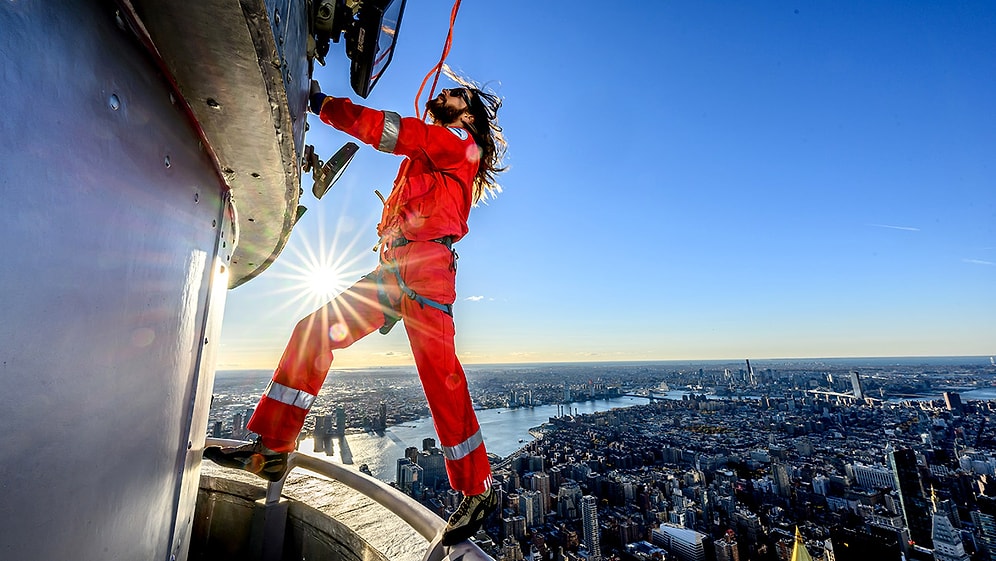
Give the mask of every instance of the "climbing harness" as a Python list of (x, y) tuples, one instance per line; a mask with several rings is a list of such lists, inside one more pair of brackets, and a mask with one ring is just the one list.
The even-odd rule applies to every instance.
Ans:
[[(381, 264), (376, 279), (379, 300), (384, 314), (384, 325), (378, 330), (383, 334), (387, 334), (402, 317), (390, 300), (384, 284), (384, 274), (393, 274), (396, 279), (399, 289), (408, 297), (423, 307), (427, 306), (441, 311), (453, 318), (452, 304), (444, 304), (420, 295), (408, 286), (403, 279), (396, 261), (392, 258), (388, 258), (381, 254)], [(439, 237), (428, 242), (441, 244), (452, 252), (454, 263), (459, 257), (453, 247), (453, 236)], [(404, 246), (414, 242), (399, 235), (384, 246), (388, 248), (395, 248)]]

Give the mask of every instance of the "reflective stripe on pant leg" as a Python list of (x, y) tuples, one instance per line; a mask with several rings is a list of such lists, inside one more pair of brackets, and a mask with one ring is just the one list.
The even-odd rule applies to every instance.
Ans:
[(303, 390), (297, 390), (278, 383), (271, 380), (263, 394), (265, 396), (285, 404), (297, 407), (305, 410), (309, 410), (317, 396), (309, 393)]
[(441, 448), (446, 458), (450, 460), (459, 460), (470, 454), (475, 449), (484, 443), (482, 432), (479, 430), (466, 440), (454, 446), (449, 446), (441, 445)]
[(486, 490), (490, 482), (491, 470), (477, 417), (467, 387), (465, 374), (455, 354), (453, 319), (435, 308), (421, 306), (412, 300), (404, 298), (401, 306), (403, 321), (408, 334), (419, 376), (425, 392), (441, 448), (445, 450), (445, 464), (451, 487), (468, 495), (480, 494)]
[(283, 441), (281, 448), (293, 448), (315, 396), (319, 393), (332, 362), (332, 350), (344, 348), (381, 326), (384, 320), (372, 274), (366, 276), (326, 305), (297, 323), (268, 387), (246, 428), (270, 440)]

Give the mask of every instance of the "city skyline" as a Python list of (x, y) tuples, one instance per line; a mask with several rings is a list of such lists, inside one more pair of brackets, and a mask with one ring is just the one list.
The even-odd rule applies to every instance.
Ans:
[[(613, 16), (648, 30), (623, 43), (601, 35), (601, 10), (563, 3), (525, 12), (466, 4), (458, 15), (449, 63), (457, 71), (479, 80), (506, 99), (499, 117), (511, 143), (502, 195), (472, 211), (469, 236), (458, 244), (457, 350), (464, 364), (501, 363), (907, 356), (991, 356), (996, 338), (996, 188), (988, 157), (996, 146), (996, 117), (988, 100), (995, 97), (996, 7), (977, 1), (951, 7), (921, 3), (774, 5), (668, 5), (616, 7)], [(308, 208), (283, 254), (265, 274), (228, 294), (218, 369), (274, 368), (295, 321), (376, 265), (374, 226), (381, 213), (374, 189), (386, 193), (401, 160), (363, 146), (341, 180), (320, 202), (313, 199), (306, 176), (302, 201)], [(447, 6), (409, 5), (393, 63), (369, 99), (361, 103), (412, 115), (416, 86), (439, 56), (449, 14)], [(374, 334), (336, 355), (335, 368), (412, 364), (406, 338), (399, 329), (386, 336)], [(325, 91), (349, 96), (341, 52), (333, 50), (328, 67), (315, 69)], [(326, 158), (348, 138), (312, 118), (307, 140)], [(332, 270), (329, 284), (317, 286), (321, 264)], [(501, 46), (477, 39), (500, 33)]]

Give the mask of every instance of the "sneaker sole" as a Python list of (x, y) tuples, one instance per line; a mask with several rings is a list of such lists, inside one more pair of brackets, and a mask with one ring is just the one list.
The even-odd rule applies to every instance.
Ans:
[[(472, 514), (471, 519), (476, 521), (464, 526), (454, 528), (448, 531), (444, 531), (440, 543), (446, 548), (467, 540), (481, 529), (489, 516), (497, 510), (497, 503), (496, 496), (478, 506)], [(483, 507), (483, 512), (478, 520), (478, 514)]]

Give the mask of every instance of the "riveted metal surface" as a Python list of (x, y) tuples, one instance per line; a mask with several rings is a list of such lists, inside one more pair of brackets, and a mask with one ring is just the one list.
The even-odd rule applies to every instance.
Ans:
[(231, 187), (240, 218), (240, 243), (232, 261), (230, 283), (234, 287), (260, 274), (281, 253), (294, 223), (300, 191), (300, 156), (303, 144), (307, 95), (309, 83), (306, 54), (307, 20), (304, 0), (278, 0), (268, 4), (260, 0), (200, 0), (179, 5), (157, 0), (129, 0), (138, 18), (199, 124), (227, 184)]
[(185, 111), (171, 100), (169, 82), (108, 2), (21, 0), (0, 3), (0, 101), (5, 111), (0, 123), (0, 235), (4, 245), (0, 279), (0, 376), (6, 387), (0, 394), (0, 492), (0, 559), (185, 559), (198, 462), (210, 398), (211, 342), (217, 339), (225, 291), (216, 274), (231, 252), (223, 244), (233, 241), (226, 205), (227, 190)]

